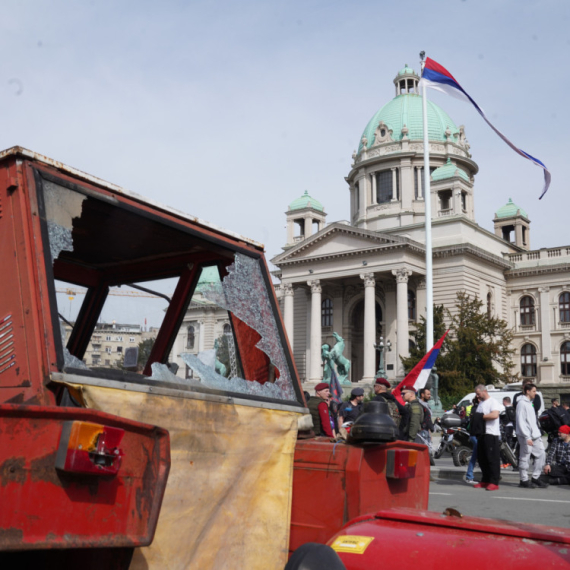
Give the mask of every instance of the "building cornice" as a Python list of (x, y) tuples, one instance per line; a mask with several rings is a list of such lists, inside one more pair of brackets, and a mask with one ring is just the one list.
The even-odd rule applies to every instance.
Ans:
[(470, 244), (457, 244), (457, 245), (437, 247), (433, 249), (433, 258), (443, 258), (461, 255), (470, 255), (490, 263), (504, 270), (508, 270), (512, 268), (513, 264), (478, 247)]
[(570, 263), (564, 263), (562, 264), (537, 266), (510, 270), (505, 272), (505, 279), (513, 279), (522, 277), (533, 276), (544, 274), (549, 274), (569, 272), (570, 270)]
[[(279, 267), (298, 263), (313, 262), (317, 260), (322, 260), (354, 256), (364, 253), (368, 254), (375, 251), (405, 248), (414, 253), (425, 255), (425, 247), (421, 244), (410, 239), (396, 235), (385, 235), (381, 233), (362, 229), (339, 223), (334, 223), (285, 252), (273, 258), (271, 262)], [(379, 244), (371, 247), (320, 255), (311, 257), (297, 257), (303, 252), (334, 234), (349, 235), (359, 238), (369, 239)]]

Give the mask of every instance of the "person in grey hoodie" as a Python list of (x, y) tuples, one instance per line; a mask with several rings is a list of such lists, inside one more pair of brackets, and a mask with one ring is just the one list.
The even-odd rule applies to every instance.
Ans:
[[(519, 399), (516, 411), (516, 433), (520, 448), (519, 472), (520, 476), (520, 487), (529, 488), (546, 488), (548, 485), (539, 479), (545, 462), (545, 452), (532, 401), (536, 395), (537, 387), (531, 383), (527, 383), (523, 388), (523, 396)], [(529, 460), (531, 455), (535, 458), (534, 467), (531, 480), (528, 477)]]

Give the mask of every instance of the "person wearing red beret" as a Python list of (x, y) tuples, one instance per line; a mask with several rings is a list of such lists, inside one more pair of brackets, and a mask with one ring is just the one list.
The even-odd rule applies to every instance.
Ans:
[(334, 424), (329, 413), (330, 385), (326, 383), (322, 382), (315, 386), (316, 396), (312, 396), (306, 404), (311, 414), (313, 422), (313, 428), (316, 436), (326, 436), (334, 438), (336, 435), (334, 429)]
[[(398, 427), (406, 423), (407, 410), (395, 397), (391, 392), (391, 383), (385, 378), (381, 377), (377, 377), (375, 381), (374, 388), (375, 395), (372, 399), (376, 401), (384, 402), (388, 404), (390, 412), (390, 415)], [(403, 439), (403, 435), (400, 429), (400, 439)]]

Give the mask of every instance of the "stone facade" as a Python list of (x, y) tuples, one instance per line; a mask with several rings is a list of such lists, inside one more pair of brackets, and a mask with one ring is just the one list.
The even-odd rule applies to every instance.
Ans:
[[(404, 377), (399, 356), (409, 355), (409, 334), (425, 311), (425, 197), (423, 193), (423, 142), (418, 134), (418, 112), (417, 75), (407, 67), (394, 79), (397, 97), (376, 114), (366, 128), (347, 177), (349, 220), (324, 225), (325, 208), (316, 212), (310, 202), (294, 201), (287, 212), (288, 230), (284, 251), (272, 260), (279, 270), (274, 273), (281, 283), (277, 288), (298, 371), (303, 381), (316, 381), (321, 376), (320, 347), (325, 341), (334, 346), (333, 330), (346, 340), (346, 356), (352, 361), (351, 381), (371, 381), (378, 364), (378, 353), (373, 349), (380, 336), (391, 342), (392, 350), (386, 353), (387, 377), (393, 381)], [(530, 251), (530, 221), (526, 213), (511, 202), (496, 212), (494, 233), (479, 227), (474, 218), (474, 178), (479, 169), (471, 156), (463, 125), (457, 128), (444, 112), (432, 104), (429, 118), (433, 264), (434, 304), (443, 305), (453, 311), (458, 290), (480, 298), (489, 314), (505, 319), (515, 331), (514, 358), (518, 374), (532, 377), (546, 396), (570, 394), (570, 246)], [(291, 220), (318, 220), (319, 231), (294, 235)], [(402, 108), (401, 116), (393, 111)]]

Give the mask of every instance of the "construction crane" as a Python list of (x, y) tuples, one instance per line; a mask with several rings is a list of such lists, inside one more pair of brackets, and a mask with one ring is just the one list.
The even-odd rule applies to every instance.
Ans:
[[(169, 299), (167, 297), (160, 294), (153, 294), (143, 290), (139, 291), (130, 290), (126, 290), (119, 288), (110, 288), (108, 295), (115, 296), (140, 297), (153, 298), (159, 298), (161, 297)], [(65, 294), (69, 297), (69, 300), (73, 300), (75, 296), (87, 294), (87, 289), (72, 288), (56, 288), (56, 293)]]

